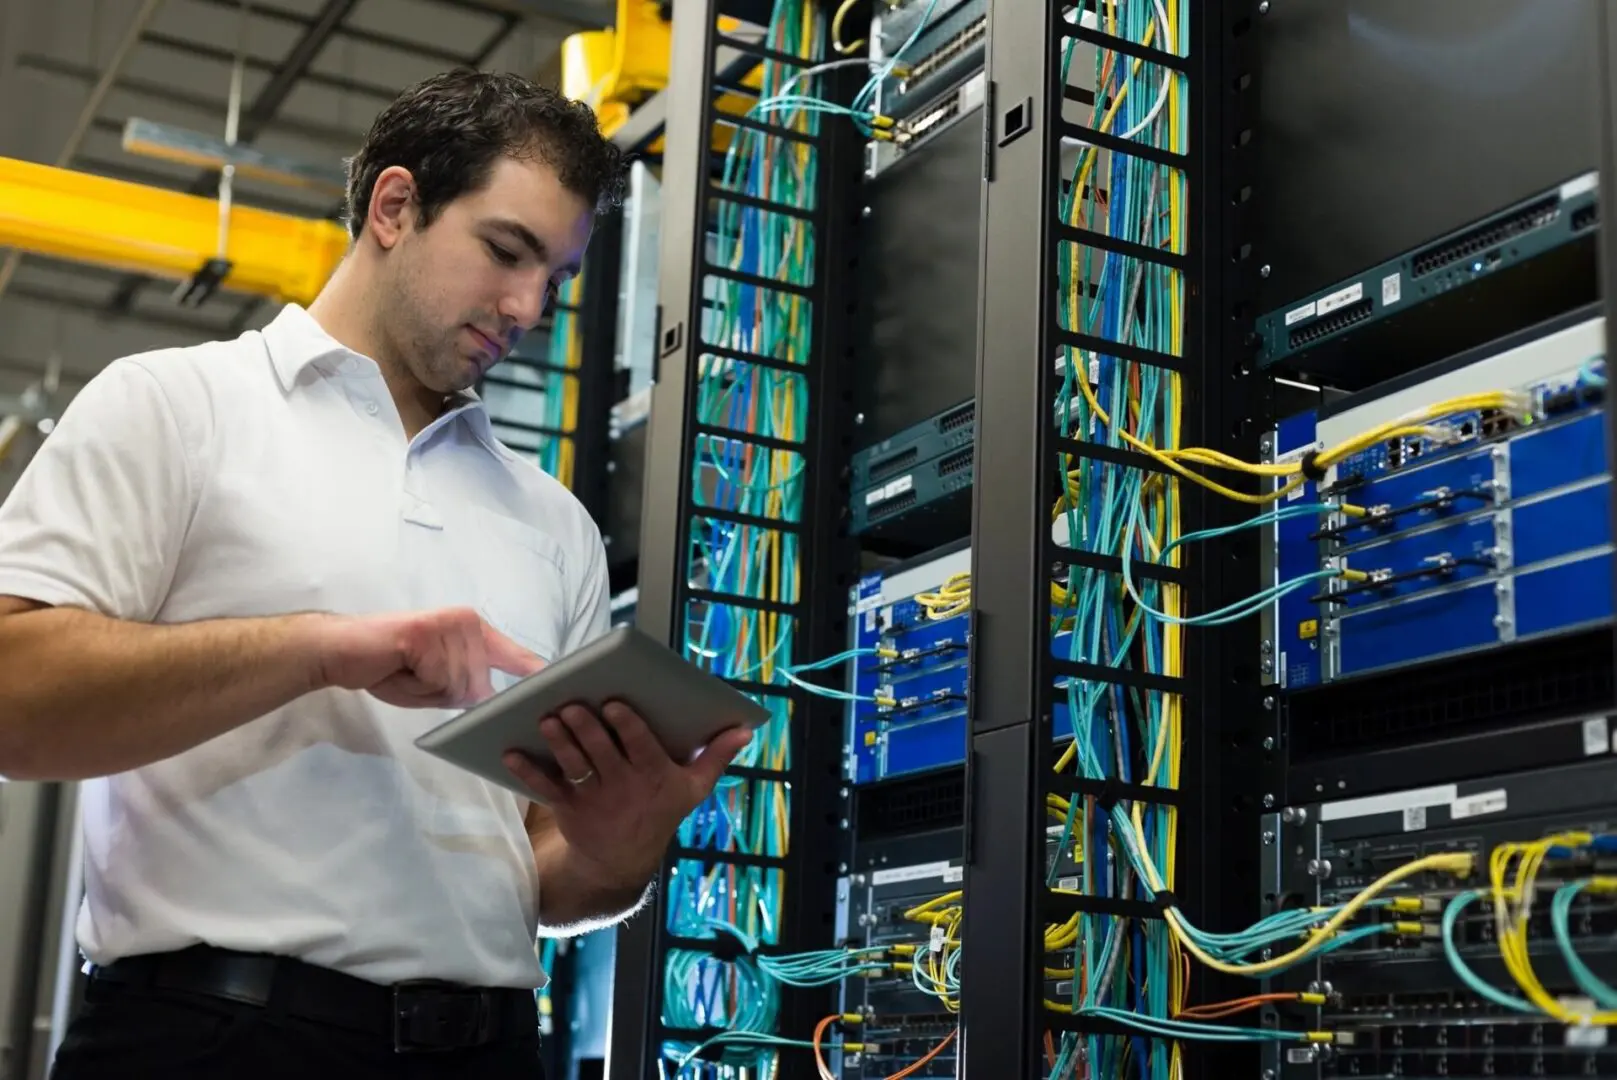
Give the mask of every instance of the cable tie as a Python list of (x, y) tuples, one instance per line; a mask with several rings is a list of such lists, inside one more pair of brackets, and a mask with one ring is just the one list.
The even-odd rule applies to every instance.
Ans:
[(1121, 782), (1116, 776), (1108, 776), (1102, 783), (1100, 792), (1095, 795), (1096, 802), (1109, 814), (1116, 804), (1122, 797)]
[(727, 933), (721, 933), (716, 935), (708, 945), (708, 952), (717, 960), (733, 963), (749, 953), (742, 941)]
[(1311, 450), (1304, 454), (1300, 461), (1300, 472), (1307, 480), (1318, 483), (1324, 480), (1326, 475), (1325, 469), (1318, 465), (1317, 461), (1319, 450)]
[(1153, 906), (1160, 912), (1164, 912), (1170, 908), (1177, 908), (1178, 904), (1175, 894), (1168, 890), (1160, 890), (1155, 893), (1152, 902)]

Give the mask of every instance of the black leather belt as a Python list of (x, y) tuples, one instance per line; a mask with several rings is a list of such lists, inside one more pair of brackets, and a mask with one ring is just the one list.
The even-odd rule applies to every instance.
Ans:
[(535, 995), (528, 990), (476, 988), (435, 981), (415, 981), (386, 986), (288, 958), (196, 947), (182, 951), (127, 958), (91, 970), (92, 980), (130, 988), (197, 994), (266, 1009), (341, 1028), (390, 1038), (397, 1052), (424, 1052), (462, 1049), (539, 1036)]

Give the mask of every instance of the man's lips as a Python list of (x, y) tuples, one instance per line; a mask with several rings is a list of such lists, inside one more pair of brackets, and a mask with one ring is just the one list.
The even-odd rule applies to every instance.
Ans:
[(503, 348), (494, 338), (472, 326), (468, 326), (474, 335), (484, 346), (491, 356), (497, 358), (503, 354)]

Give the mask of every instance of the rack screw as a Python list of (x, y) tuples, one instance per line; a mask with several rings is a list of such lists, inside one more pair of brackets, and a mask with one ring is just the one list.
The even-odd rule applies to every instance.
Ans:
[(867, 218), (871, 217), (873, 212), (871, 207), (867, 205), (862, 207), (861, 212), (861, 218)]
[(866, 874), (862, 873), (856, 873), (853, 877), (853, 884), (861, 886), (866, 884), (867, 878)]
[(1261, 652), (1266, 656), (1271, 655), (1273, 651), (1273, 644), (1272, 640), (1265, 639), (1261, 644)]
[(839, 797), (845, 799), (849, 797), (849, 789), (845, 786), (840, 788), (839, 789)]
[(1275, 833), (1271, 830), (1264, 830), (1262, 833), (1262, 842), (1265, 846), (1272, 845), (1276, 838)]
[(1262, 745), (1265, 750), (1273, 750), (1275, 746), (1275, 740), (1273, 736), (1269, 736), (1264, 738)]
[(1263, 806), (1266, 808), (1272, 808), (1275, 804), (1275, 796), (1271, 793), (1265, 793), (1262, 798)]
[(848, 864), (842, 862), (838, 864), (838, 873), (846, 873), (848, 869)]
[(1305, 808), (1289, 807), (1282, 811), (1282, 821), (1288, 824), (1292, 824), (1301, 825), (1306, 823), (1308, 815)]
[(1275, 698), (1272, 696), (1265, 696), (1262, 703), (1264, 709), (1271, 712), (1275, 706)]
[(1262, 0), (1258, 5), (1258, 11), (1260, 15), (1267, 14), (1270, 8), (1269, 0)]
[(1272, 439), (1268, 436), (1264, 436), (1260, 441), (1259, 448), (1262, 453), (1268, 453), (1272, 451), (1273, 445)]
[(842, 818), (839, 823), (839, 828), (842, 830), (847, 830), (851, 824), (847, 818)]
[(1327, 860), (1310, 859), (1307, 865), (1307, 872), (1310, 876), (1323, 879), (1331, 876), (1332, 868), (1331, 863)]
[(1270, 659), (1264, 659), (1261, 663), (1261, 671), (1265, 674), (1271, 674), (1274, 669), (1274, 662)]
[(865, 414), (861, 412), (855, 414), (854, 421), (856, 425), (863, 425), (866, 420)]
[(1276, 1071), (1271, 1068), (1265, 1068), (1262, 1072), (1262, 1080), (1276, 1080)]
[(1265, 264), (1259, 269), (1260, 277), (1267, 279), (1271, 275), (1272, 269), (1269, 264)]

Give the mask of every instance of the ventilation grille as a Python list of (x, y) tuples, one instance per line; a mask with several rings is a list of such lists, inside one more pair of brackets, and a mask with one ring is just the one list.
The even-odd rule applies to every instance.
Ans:
[(913, 463), (918, 456), (919, 451), (918, 447), (912, 446), (895, 454), (872, 463), (869, 467), (869, 475), (872, 480), (879, 479), (900, 471)]
[(941, 459), (937, 467), (939, 477), (946, 477), (971, 468), (974, 458), (974, 447), (968, 446), (950, 453)]
[(1294, 330), (1289, 335), (1289, 345), (1293, 349), (1312, 343), (1368, 318), (1374, 309), (1371, 299), (1366, 298)]
[(969, 426), (974, 422), (975, 408), (975, 402), (969, 402), (942, 417), (938, 425), (938, 430), (943, 433), (953, 432)]
[(1605, 627), (1506, 647), (1490, 653), (1483, 664), (1474, 654), (1300, 692), (1290, 699), (1292, 751), (1297, 760), (1337, 756), (1460, 736), (1530, 721), (1604, 711), (1613, 707), (1612, 631)]
[(869, 520), (874, 521), (889, 517), (913, 506), (917, 500), (917, 494), (912, 490), (887, 500), (874, 507), (868, 514)]
[(1536, 230), (1553, 222), (1559, 211), (1559, 194), (1542, 199), (1505, 218), (1487, 222), (1467, 232), (1417, 253), (1413, 258), (1412, 275), (1417, 278), (1457, 262), (1468, 259), (1489, 249)]
[(959, 827), (964, 818), (964, 770), (959, 768), (946, 772), (888, 782), (860, 789), (857, 813), (859, 835), (862, 841), (881, 836)]

